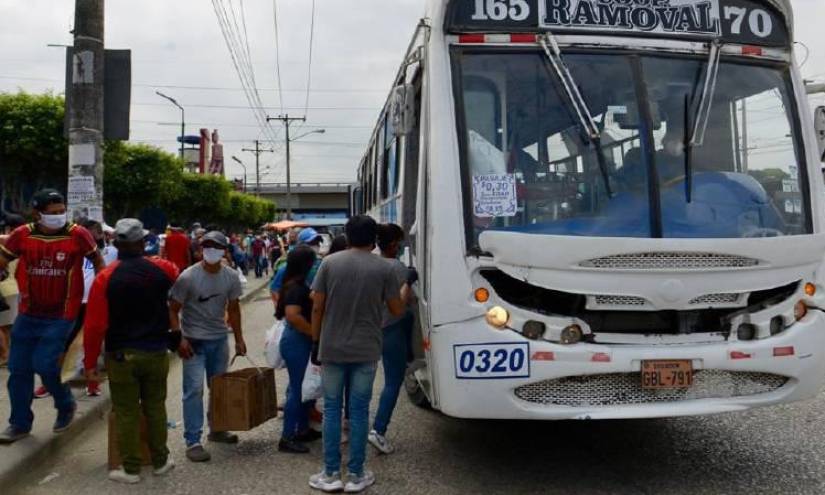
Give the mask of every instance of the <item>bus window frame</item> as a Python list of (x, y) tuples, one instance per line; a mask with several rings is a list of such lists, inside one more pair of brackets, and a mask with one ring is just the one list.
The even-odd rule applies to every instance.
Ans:
[[(538, 46), (465, 45), (454, 43), (448, 46), (450, 61), (453, 95), (456, 119), (455, 125), (458, 142), (465, 238), (467, 256), (480, 257), (491, 257), (491, 254), (482, 250), (474, 239), (473, 231), (472, 198), (472, 186), (469, 176), (469, 169), (466, 114), (464, 110), (464, 93), (462, 85), (464, 78), (462, 57), (468, 54), (507, 54), (530, 53), (540, 50)], [(794, 87), (793, 74), (793, 66), (792, 62), (740, 57), (723, 54), (721, 62), (752, 67), (757, 66), (775, 69), (781, 74), (789, 101), (788, 114), (793, 133), (794, 153), (797, 161), (798, 173), (804, 174), (800, 181), (801, 192), (805, 214), (805, 235), (817, 235), (813, 217), (813, 208), (810, 169), (797, 92)], [(640, 49), (607, 47), (603, 48), (567, 46), (563, 48), (565, 54), (623, 55), (629, 57), (638, 57), (641, 64), (646, 58), (683, 59), (704, 59), (705, 53), (688, 53), (680, 52), (652, 53), (648, 50)], [(502, 114), (502, 126), (506, 117)]]

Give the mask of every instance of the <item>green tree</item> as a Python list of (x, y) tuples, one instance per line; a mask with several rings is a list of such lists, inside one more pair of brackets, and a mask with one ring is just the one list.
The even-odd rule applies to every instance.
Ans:
[(45, 187), (52, 187), (65, 191), (68, 172), (67, 166), (68, 160), (67, 141), (64, 136), (64, 98), (49, 93), (40, 95), (19, 92), (14, 94), (8, 93), (0, 93), (0, 167), (3, 171), (0, 175), (0, 205), (19, 212), (26, 209), (27, 199), (35, 190)]
[(182, 179), (184, 175), (180, 161), (174, 155), (150, 146), (116, 142), (107, 142), (104, 156), (104, 193), (105, 208), (107, 215), (112, 218), (137, 217), (145, 208), (156, 207), (167, 208), (177, 206), (177, 198), (183, 191)]

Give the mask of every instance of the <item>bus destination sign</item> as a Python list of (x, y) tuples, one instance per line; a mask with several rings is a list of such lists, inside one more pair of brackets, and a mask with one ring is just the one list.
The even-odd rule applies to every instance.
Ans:
[(755, 0), (457, 0), (451, 5), (447, 20), (447, 31), (455, 33), (466, 32), (532, 32), (548, 30), (555, 33), (570, 32), (602, 32), (680, 38), (720, 39), (724, 42), (773, 46), (788, 46), (790, 41), (785, 21), (772, 7)]

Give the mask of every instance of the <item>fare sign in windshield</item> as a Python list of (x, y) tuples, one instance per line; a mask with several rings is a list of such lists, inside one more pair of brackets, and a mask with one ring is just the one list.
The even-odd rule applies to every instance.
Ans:
[(520, 32), (526, 31), (577, 32), (599, 32), (681, 38), (720, 39), (725, 42), (774, 46), (786, 46), (791, 43), (784, 18), (767, 4), (753, 0), (456, 0), (449, 8), (447, 31), (452, 32)]

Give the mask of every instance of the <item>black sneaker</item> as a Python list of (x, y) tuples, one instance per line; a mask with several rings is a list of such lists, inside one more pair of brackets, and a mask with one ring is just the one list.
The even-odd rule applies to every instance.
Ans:
[(278, 449), (280, 452), (298, 454), (305, 454), (310, 452), (310, 449), (305, 445), (299, 442), (294, 439), (281, 439), (278, 445)]
[(77, 407), (76, 403), (71, 406), (70, 410), (63, 412), (59, 412), (56, 420), (54, 424), (53, 431), (56, 433), (65, 432), (70, 426), (74, 419), (75, 414)]
[(10, 424), (4, 431), (0, 433), (0, 444), (11, 444), (23, 438), (27, 437), (30, 433), (22, 430)]
[(322, 433), (311, 428), (304, 432), (297, 434), (293, 439), (299, 442), (310, 442), (318, 440), (322, 438)]
[(210, 442), (226, 444), (236, 444), (239, 442), (239, 438), (237, 435), (227, 432), (214, 432), (209, 434), (207, 438)]

